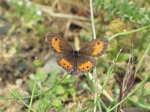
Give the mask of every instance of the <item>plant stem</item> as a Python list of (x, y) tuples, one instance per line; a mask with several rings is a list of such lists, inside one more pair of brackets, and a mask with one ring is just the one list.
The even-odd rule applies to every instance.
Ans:
[(33, 112), (37, 112), (34, 110), (29, 106), (19, 97), (18, 98), (29, 110)]
[[(47, 90), (43, 92), (33, 96), (33, 97), (37, 97), (44, 94), (48, 92), (54, 88), (62, 82), (68, 75), (67, 73), (60, 81), (55, 84), (53, 85), (55, 86), (53, 86)], [(17, 98), (11, 97), (7, 98), (9, 97), (6, 98), (4, 97), (2, 98), (0, 98), (2, 100), (15, 99)], [(28, 97), (19, 97), (22, 99), (28, 99), (32, 97), (30, 96), (26, 96)]]
[[(92, 4), (92, 0), (90, 0), (90, 6), (91, 20), (92, 26), (93, 36), (95, 40), (96, 38), (95, 27), (94, 22), (93, 9)], [(95, 90), (94, 103), (96, 102), (98, 92), (97, 94), (97, 80), (96, 67), (93, 71), (94, 79), (94, 86)], [(96, 107), (95, 105), (94, 112), (96, 112)]]
[[(132, 90), (130, 94), (117, 104), (113, 107), (111, 109), (107, 110), (107, 112), (111, 112), (113, 110), (118, 106), (124, 102), (138, 90), (139, 90), (140, 87), (145, 84), (148, 79), (150, 78), (150, 74), (148, 74), (146, 78), (137, 86), (138, 87), (133, 90), (133, 92)], [(146, 55), (147, 54), (148, 54), (150, 48), (150, 44), (149, 44), (141, 60), (140, 61), (140, 65), (143, 65), (141, 64), (143, 60)], [(138, 70), (136, 70), (135, 76), (136, 74)], [(139, 70), (139, 67), (138, 68)]]
[(138, 71), (143, 61), (145, 56), (146, 56), (149, 51), (150, 47), (150, 44), (149, 44), (144, 54), (140, 60), (135, 72), (135, 76)]
[(111, 112), (118, 106), (122, 103), (124, 102), (130, 97), (138, 90), (139, 90), (139, 89), (142, 85), (146, 83), (146, 81), (150, 78), (150, 74), (148, 74), (146, 78), (137, 86), (138, 87), (134, 89), (130, 94), (117, 104), (113, 107), (111, 109), (107, 110), (107, 112)]
[(145, 29), (150, 27), (150, 25), (146, 26), (135, 30), (130, 30), (132, 31), (126, 32), (118, 33), (110, 37), (109, 40), (110, 41), (116, 37), (118, 36), (125, 35), (137, 32)]
[(45, 91), (42, 93), (35, 95), (33, 96), (35, 97), (39, 96), (48, 92), (54, 88), (62, 82), (68, 75), (67, 73), (60, 81), (55, 84), (53, 85), (55, 86), (53, 86), (49, 89)]
[(30, 107), (28, 111), (29, 112), (30, 112), (30, 108), (32, 107), (32, 104), (34, 96), (35, 88), (37, 80), (37, 78), (39, 71), (39, 67), (37, 67), (36, 70), (36, 74), (33, 86), (32, 91), (32, 93), (29, 106)]
[(92, 26), (93, 36), (95, 40), (96, 38), (95, 27), (94, 23), (93, 10), (92, 4), (92, 0), (90, 0), (90, 7), (91, 19)]

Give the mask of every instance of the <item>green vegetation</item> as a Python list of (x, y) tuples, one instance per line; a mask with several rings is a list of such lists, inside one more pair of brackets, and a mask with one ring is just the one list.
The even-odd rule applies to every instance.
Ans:
[[(119, 112), (122, 110), (126, 109), (130, 112), (130, 107), (147, 112), (150, 108), (149, 100), (150, 98), (150, 82), (148, 82), (150, 75), (150, 53), (150, 5), (150, 1), (132, 0), (93, 0), (93, 5), (90, 4), (90, 1), (84, 0), (78, 0), (75, 2), (72, 0), (68, 1), (64, 0), (59, 1), (47, 0), (2, 0), (0, 3), (0, 82), (1, 86), (0, 93), (0, 111), (25, 112), (23, 111), (34, 112), (45, 112), (49, 111), (64, 112), (97, 112), (95, 111), (104, 112), (110, 112), (114, 111)], [(53, 59), (55, 57), (49, 49), (45, 35), (49, 32), (57, 33), (77, 49), (84, 44), (93, 39), (93, 34), (95, 34), (97, 38), (106, 37), (109, 41), (109, 46), (106, 53), (102, 57), (97, 58), (98, 64), (96, 68), (90, 73), (80, 76), (73, 77), (73, 76), (63, 73), (61, 69), (58, 67)], [(90, 12), (91, 7), (93, 7), (93, 16)], [(91, 16), (95, 17), (91, 20), (90, 20)], [(96, 32), (94, 32), (94, 24)], [(51, 63), (47, 63), (49, 59)]]

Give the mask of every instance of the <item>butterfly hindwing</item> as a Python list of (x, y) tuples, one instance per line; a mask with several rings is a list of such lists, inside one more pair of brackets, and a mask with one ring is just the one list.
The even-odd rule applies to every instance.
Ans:
[(66, 70), (66, 72), (70, 73), (70, 72), (74, 71), (76, 65), (75, 64), (76, 61), (73, 55), (71, 57), (71, 54), (64, 54), (56, 56), (56, 61), (58, 65), (62, 67), (62, 68)]
[(96, 67), (97, 63), (96, 59), (94, 59), (94, 58), (90, 56), (84, 56), (86, 55), (82, 56), (78, 56), (77, 59), (77, 68), (78, 74), (84, 74), (88, 72), (90, 72)]

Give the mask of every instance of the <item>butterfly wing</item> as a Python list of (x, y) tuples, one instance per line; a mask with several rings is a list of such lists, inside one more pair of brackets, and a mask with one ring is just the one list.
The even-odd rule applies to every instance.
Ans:
[(77, 71), (78, 75), (84, 74), (90, 72), (96, 67), (97, 63), (96, 59), (92, 58), (94, 57), (83, 55), (85, 56), (80, 56), (80, 54), (77, 58)]
[(73, 54), (74, 50), (63, 38), (61, 38), (56, 34), (52, 33), (48, 33), (46, 37), (47, 37), (47, 41), (49, 45), (53, 52), (59, 54), (56, 56), (56, 60), (57, 64), (67, 71), (69, 73), (74, 70), (75, 64), (75, 59)]
[(72, 54), (74, 53), (69, 53), (71, 54), (65, 54), (57, 56), (56, 59), (57, 64), (63, 68), (67, 73), (72, 75), (74, 76), (84, 74), (93, 70), (96, 66), (97, 62), (93, 57), (89, 56), (84, 56), (80, 55), (76, 57)]
[(90, 42), (81, 48), (80, 47), (79, 54), (89, 56), (97, 57), (102, 55), (102, 53), (103, 55), (105, 51), (106, 51), (108, 43), (108, 39), (106, 38), (98, 38), (100, 39), (96, 39)]
[(67, 52), (74, 51), (74, 50), (64, 39), (60, 37), (56, 34), (52, 33), (48, 33), (46, 37), (47, 37), (47, 41), (50, 47), (54, 53), (61, 54), (66, 54)]
[(57, 64), (63, 68), (65, 70), (66, 70), (67, 73), (71, 74), (71, 72), (75, 70), (76, 64), (75, 66), (76, 62), (75, 64), (75, 58), (72, 53), (67, 53), (65, 54), (56, 56), (56, 60)]

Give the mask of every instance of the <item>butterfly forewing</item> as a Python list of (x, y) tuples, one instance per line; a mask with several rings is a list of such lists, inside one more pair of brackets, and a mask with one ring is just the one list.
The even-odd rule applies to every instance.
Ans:
[(74, 49), (62, 38), (61, 38), (56, 34), (52, 33), (48, 33), (47, 36), (47, 41), (49, 44), (49, 45), (53, 52), (60, 54), (64, 53), (65, 54), (67, 52), (74, 51)]
[(100, 39), (96, 39), (90, 42), (81, 48), (80, 47), (79, 54), (89, 56), (97, 57), (98, 56), (102, 56), (100, 55), (104, 54), (105, 50), (106, 51), (108, 43), (108, 39), (106, 38), (98, 38)]

